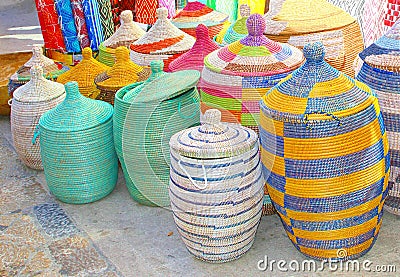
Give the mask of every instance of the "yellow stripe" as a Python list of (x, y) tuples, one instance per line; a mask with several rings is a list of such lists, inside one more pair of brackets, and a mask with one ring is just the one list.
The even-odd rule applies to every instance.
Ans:
[(385, 176), (385, 160), (382, 159), (380, 162), (366, 169), (346, 175), (327, 179), (300, 179), (286, 178), (286, 183), (285, 190), (287, 194), (295, 197), (316, 198), (332, 197), (355, 192), (369, 186), (374, 183), (377, 182)]
[(280, 157), (273, 154), (263, 148), (261, 148), (261, 158), (264, 166), (268, 169), (276, 174), (283, 176), (285, 176), (285, 161), (283, 157)]
[(310, 98), (314, 98), (329, 97), (341, 94), (346, 91), (348, 91), (354, 87), (354, 83), (349, 80), (345, 75), (341, 74), (338, 78), (328, 81), (324, 82), (316, 83), (310, 92), (309, 95)]
[(284, 133), (284, 125), (283, 121), (278, 121), (264, 115), (266, 114), (262, 113), (261, 112), (260, 119), (260, 125), (261, 125), (263, 129), (265, 129), (268, 133), (283, 137)]
[(272, 201), (278, 205), (282, 207), (284, 207), (284, 198), (285, 194), (275, 189), (270, 185), (267, 183), (268, 192), (270, 196)]
[(314, 160), (337, 157), (355, 153), (365, 149), (377, 143), (382, 137), (380, 129), (380, 125), (378, 119), (376, 119), (369, 124), (354, 131), (332, 137), (316, 138), (302, 139), (304, 138), (284, 138), (285, 157), (291, 159)]
[(261, 100), (263, 96), (267, 93), (270, 88), (248, 88), (242, 90), (242, 100), (247, 101), (256, 101)]
[(236, 54), (240, 52), (240, 50), (245, 46), (241, 44), (240, 41), (238, 41), (233, 43), (228, 46), (228, 50), (232, 53)]
[(389, 144), (387, 134), (386, 130), (383, 136), (383, 140), (384, 152), (385, 157), (388, 154), (389, 150)]
[(374, 105), (377, 117), (380, 115), (381, 111), (378, 99), (376, 97), (375, 100), (373, 103), (373, 105)]
[(264, 102), (270, 109), (278, 111), (283, 112), (301, 115), (305, 113), (307, 107), (308, 99), (299, 97), (286, 95), (281, 93), (274, 87), (264, 98)]

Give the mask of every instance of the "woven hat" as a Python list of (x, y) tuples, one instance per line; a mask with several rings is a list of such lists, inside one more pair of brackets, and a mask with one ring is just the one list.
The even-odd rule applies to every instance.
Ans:
[(148, 32), (130, 46), (131, 52), (131, 60), (140, 65), (144, 66), (149, 65), (152, 60), (163, 60), (166, 68), (168, 70), (169, 63), (191, 49), (195, 42), (194, 38), (175, 27), (167, 18), (168, 12), (166, 8), (157, 9), (158, 20)]
[(390, 149), (391, 165), (389, 183), (389, 195), (385, 203), (385, 208), (392, 213), (400, 215), (400, 149), (399, 131), (400, 99), (400, 27), (400, 19), (386, 34), (359, 54), (361, 61), (360, 70), (356, 78), (369, 86), (376, 91), (382, 111), (389, 141)]
[(250, 7), (247, 5), (242, 5), (241, 4), (240, 9), (241, 18), (236, 21), (230, 25), (225, 34), (223, 38), (222, 44), (227, 45), (237, 41), (247, 36), (248, 34), (247, 25), (246, 27), (246, 22), (251, 13), (250, 11)]
[(204, 59), (207, 55), (216, 50), (220, 48), (215, 42), (210, 39), (209, 30), (205, 25), (201, 24), (196, 27), (196, 41), (192, 49), (187, 52), (169, 64), (169, 71), (173, 72), (181, 70), (197, 70), (201, 72), (204, 66)]
[(211, 262), (224, 262), (237, 259), (247, 252), (253, 243), (256, 232), (262, 212), (264, 178), (263, 180), (259, 153), (258, 136), (254, 131), (236, 124), (221, 123), (221, 114), (219, 110), (211, 109), (205, 113), (202, 125), (184, 130), (172, 136), (170, 140), (171, 163), (170, 180), (170, 192), (169, 192), (174, 219), (182, 238), (188, 249), (196, 258)]
[(33, 54), (31, 58), (10, 77), (9, 93), (11, 97), (16, 88), (26, 83), (31, 79), (30, 70), (33, 65), (40, 65), (43, 69), (43, 73), (45, 78), (50, 80), (57, 81), (58, 76), (62, 74), (68, 70), (68, 67), (63, 66), (61, 63), (54, 62), (54, 61), (44, 56), (41, 46), (34, 45), (32, 49)]
[(99, 62), (92, 57), (92, 51), (89, 47), (82, 50), (82, 61), (77, 65), (70, 70), (64, 73), (58, 77), (57, 82), (65, 84), (71, 81), (76, 81), (78, 84), (81, 93), (85, 96), (90, 98), (95, 99), (99, 93), (94, 82), (95, 78), (101, 73), (109, 69), (109, 67)]
[(129, 47), (130, 44), (134, 42), (138, 39), (145, 34), (145, 31), (136, 24), (133, 20), (133, 16), (132, 11), (126, 10), (121, 13), (120, 18), (121, 25), (120, 26), (113, 35), (102, 43), (99, 48), (99, 61), (111, 67), (115, 62), (115, 49), (120, 46), (124, 46)]
[[(351, 78), (330, 66), (324, 59), (324, 48), (321, 42), (304, 46), (306, 63), (269, 91), (260, 103), (261, 108), (260, 129), (261, 152), (264, 174), (267, 181), (269, 194), (280, 217), (289, 238), (298, 250), (307, 256), (320, 260), (335, 259), (354, 260), (363, 255), (374, 245), (382, 222), (383, 206), (387, 192), (387, 184), (389, 172), (388, 142), (377, 98), (368, 86)], [(340, 256), (337, 249), (342, 249)]]
[(118, 176), (118, 161), (113, 142), (113, 107), (109, 104), (102, 101), (92, 100), (80, 94), (77, 82), (70, 82), (65, 85), (66, 91), (66, 96), (64, 101), (53, 109), (47, 112), (40, 118), (38, 133), (35, 134), (34, 141), (40, 136), (41, 155), (47, 184), (51, 192), (60, 200), (67, 203), (80, 204), (94, 202), (108, 195), (115, 187)]
[(40, 147), (38, 143), (34, 145), (31, 143), (35, 130), (40, 118), (44, 113), (53, 108), (64, 100), (65, 96), (65, 90), (63, 85), (47, 80), (43, 76), (43, 71), (42, 67), (38, 65), (34, 65), (30, 70), (31, 80), (26, 84), (16, 89), (13, 95), (10, 120), (13, 143), (17, 153), (21, 159), (28, 167), (39, 170), (43, 169), (40, 153)]
[(184, 9), (181, 11), (173, 18), (172, 23), (177, 27), (183, 31), (196, 38), (196, 33), (195, 28), (200, 24), (202, 24), (209, 28), (209, 34), (211, 38), (217, 35), (222, 29), (224, 24), (228, 19), (228, 15), (215, 11), (204, 4), (197, 1), (193, 2), (188, 2)]
[(357, 54), (363, 50), (363, 41), (360, 27), (356, 20), (345, 11), (324, 0), (271, 0), (270, 5), (270, 10), (266, 13), (264, 17), (267, 23), (267, 28), (265, 33), (270, 39), (281, 42), (286, 42), (302, 49), (308, 43), (322, 41), (326, 49), (326, 59), (329, 64), (350, 76), (354, 76), (354, 72), (352, 67)]
[(97, 97), (97, 99), (106, 101), (112, 104), (114, 103), (114, 98), (116, 91), (130, 84), (146, 80), (150, 74), (150, 70), (136, 64), (129, 59), (129, 51), (126, 47), (122, 46), (116, 49), (116, 62), (113, 67), (102, 73), (97, 76), (95, 80), (95, 84), (100, 91), (100, 93)]

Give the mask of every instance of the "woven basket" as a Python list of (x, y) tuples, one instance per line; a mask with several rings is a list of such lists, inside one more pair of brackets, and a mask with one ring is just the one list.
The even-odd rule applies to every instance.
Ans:
[(225, 34), (223, 37), (222, 44), (224, 45), (228, 45), (235, 42), (241, 40), (239, 39), (245, 38), (248, 34), (246, 23), (247, 20), (250, 15), (250, 7), (247, 5), (242, 5), (241, 4), (240, 9), (241, 18), (236, 21), (230, 25)]
[(63, 37), (65, 44), (65, 48), (67, 52), (76, 53), (81, 52), (81, 47), (79, 42), (77, 30), (75, 25), (75, 21), (72, 9), (71, 0), (54, 0), (60, 24)]
[(136, 82), (140, 82), (146, 80), (150, 74), (150, 69), (139, 66), (133, 62), (129, 58), (129, 51), (126, 47), (122, 46), (116, 49), (116, 62), (112, 68), (98, 75), (95, 79), (95, 83), (100, 92), (97, 97), (98, 100), (102, 100), (107, 102), (113, 105), (114, 103), (115, 93), (120, 89), (128, 85)]
[(162, 71), (162, 61), (153, 61), (151, 66), (153, 73), (147, 81), (138, 86), (134, 84), (118, 91), (115, 100), (114, 130), (115, 146), (117, 150), (129, 192), (134, 200), (142, 204), (150, 206), (168, 206), (170, 203), (168, 195), (169, 173), (169, 151), (168, 142), (173, 134), (186, 128), (199, 124), (199, 96), (195, 86), (200, 76), (198, 71), (183, 71), (167, 74)]
[(64, 100), (65, 96), (65, 90), (63, 85), (47, 80), (43, 76), (43, 69), (39, 66), (32, 66), (31, 71), (32, 79), (26, 84), (16, 90), (13, 95), (11, 110), (11, 115), (10, 119), (13, 142), (15, 149), (20, 158), (28, 167), (39, 170), (43, 169), (40, 153), (40, 148), (39, 143), (32, 145), (32, 139), (33, 135), (40, 118), (44, 113), (53, 108)]
[(165, 68), (168, 69), (169, 64), (183, 54), (191, 49), (195, 42), (194, 38), (175, 27), (167, 18), (168, 12), (166, 8), (157, 9), (158, 20), (148, 32), (130, 46), (131, 52), (131, 60), (140, 65), (144, 66), (148, 66), (152, 60), (164, 60)]
[(9, 95), (12, 97), (14, 91), (19, 87), (27, 83), (31, 78), (30, 74), (30, 70), (33, 65), (39, 65), (43, 67), (44, 77), (49, 80), (56, 81), (58, 76), (62, 74), (68, 70), (68, 67), (64, 66), (60, 63), (57, 63), (50, 59), (44, 56), (42, 50), (40, 46), (33, 46), (32, 50), (33, 54), (30, 60), (28, 61), (21, 67), (10, 77), (9, 82)]
[(263, 202), (263, 189), (264, 181), (260, 163), (258, 137), (254, 131), (240, 126), (221, 123), (221, 114), (219, 110), (208, 110), (204, 116), (204, 122), (202, 126), (188, 129), (175, 134), (170, 141), (171, 162), (169, 195), (176, 225), (187, 248), (196, 258), (210, 262), (219, 263), (238, 259), (249, 250), (253, 243), (261, 217)]
[(80, 93), (86, 97), (94, 99), (97, 97), (100, 91), (97, 88), (94, 82), (95, 78), (100, 74), (109, 69), (109, 67), (95, 60), (92, 55), (92, 50), (89, 48), (85, 48), (83, 51), (83, 57), (81, 62), (70, 70), (64, 73), (58, 77), (57, 82), (65, 84), (71, 81), (76, 81), (79, 86)]
[(298, 250), (308, 257), (324, 260), (332, 259), (355, 260), (370, 250), (377, 238), (382, 221), (383, 205), (388, 189), (389, 161), (387, 136), (377, 98), (368, 86), (349, 77), (333, 68), (324, 61), (324, 48), (321, 42), (304, 46), (304, 53), (307, 60), (305, 64), (268, 92), (261, 101), (260, 138), (262, 147), (261, 151), (264, 175), (267, 181), (269, 194), (280, 217), (289, 238)]
[(114, 34), (108, 39), (101, 44), (99, 48), (99, 61), (108, 66), (113, 66), (115, 62), (115, 49), (120, 46), (128, 47), (134, 42), (145, 34), (145, 31), (139, 27), (136, 23), (133, 22), (133, 15), (131, 10), (127, 10), (122, 12), (120, 16), (121, 20), (121, 25)]
[(172, 21), (174, 25), (191, 36), (196, 37), (196, 28), (200, 23), (208, 27), (210, 38), (212, 38), (218, 34), (223, 28), (224, 24), (228, 19), (228, 15), (215, 11), (205, 5), (201, 3), (196, 1), (197, 2), (188, 2), (184, 9), (177, 14)]
[(329, 64), (350, 76), (354, 77), (354, 72), (352, 66), (356, 57), (363, 49), (363, 41), (360, 26), (356, 21), (357, 20), (341, 9), (324, 0), (271, 0), (269, 12), (265, 16), (267, 24), (266, 35), (271, 39), (280, 42), (286, 42), (299, 48), (303, 48), (305, 44), (322, 41), (326, 49), (326, 59)]
[(107, 103), (90, 99), (80, 95), (77, 82), (70, 82), (65, 85), (66, 91), (66, 99), (55, 108), (47, 112), (40, 118), (37, 132), (33, 141), (40, 135), (40, 141), (41, 155), (47, 184), (51, 192), (61, 201), (73, 204), (81, 204), (93, 202), (103, 198), (112, 192), (117, 182), (118, 172), (118, 160), (114, 149), (113, 136), (113, 107)]
[(386, 34), (373, 44), (367, 48), (359, 55), (361, 59), (362, 63), (361, 69), (356, 78), (365, 83), (376, 91), (382, 111), (390, 146), (391, 166), (391, 172), (389, 180), (389, 196), (385, 203), (385, 209), (400, 216), (400, 134), (399, 122), (400, 112), (400, 52), (400, 19)]

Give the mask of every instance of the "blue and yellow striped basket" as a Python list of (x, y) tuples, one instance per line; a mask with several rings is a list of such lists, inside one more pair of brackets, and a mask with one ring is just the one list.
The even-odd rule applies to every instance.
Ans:
[(262, 146), (261, 152), (264, 175), (267, 181), (268, 191), (283, 224), (288, 236), (298, 250), (307, 256), (317, 259), (356, 259), (370, 250), (376, 240), (382, 222), (383, 206), (388, 189), (389, 165), (389, 150), (387, 136), (377, 98), (369, 87), (336, 70), (323, 60), (325, 53), (322, 43), (318, 42), (304, 47), (306, 63), (269, 91), (261, 101), (260, 137)]

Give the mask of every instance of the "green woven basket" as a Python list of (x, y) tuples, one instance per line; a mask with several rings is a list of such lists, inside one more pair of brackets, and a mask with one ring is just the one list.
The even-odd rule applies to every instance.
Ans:
[(67, 95), (65, 100), (55, 108), (47, 112), (40, 118), (38, 127), (33, 143), (40, 134), (41, 155), (47, 184), (51, 192), (61, 201), (73, 204), (82, 204), (97, 201), (112, 192), (116, 184), (118, 175), (118, 160), (114, 149), (113, 136), (113, 107), (106, 102), (90, 99), (80, 95), (77, 82), (70, 82), (65, 85)]

